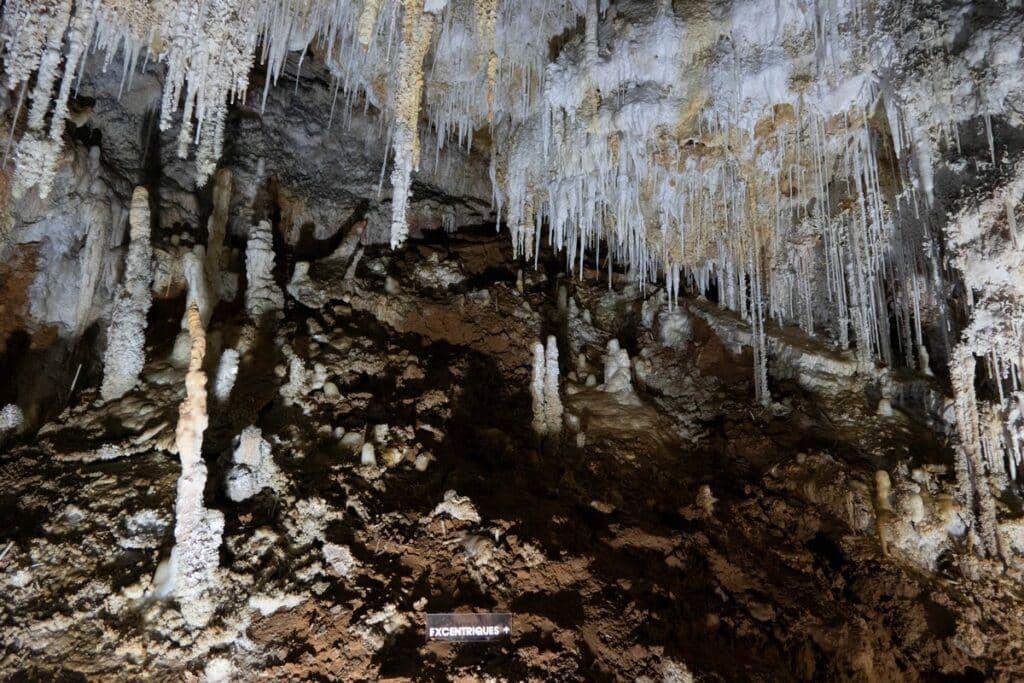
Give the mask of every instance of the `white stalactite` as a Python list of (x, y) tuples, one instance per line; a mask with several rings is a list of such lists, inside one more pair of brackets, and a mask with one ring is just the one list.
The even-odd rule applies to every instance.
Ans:
[(423, 0), (402, 0), (403, 10), (402, 37), (398, 69), (398, 80), (394, 96), (396, 117), (392, 137), (394, 152), (394, 166), (391, 176), (393, 190), (392, 207), (391, 247), (396, 248), (404, 243), (408, 236), (407, 207), (411, 189), (411, 175), (419, 169), (420, 157), (419, 121), (423, 89), (423, 76), (424, 60), (431, 43), (435, 20), (434, 15), (423, 11)]
[(358, 42), (364, 47), (369, 46), (373, 37), (381, 4), (381, 0), (364, 0), (362, 9), (359, 15), (357, 32)]

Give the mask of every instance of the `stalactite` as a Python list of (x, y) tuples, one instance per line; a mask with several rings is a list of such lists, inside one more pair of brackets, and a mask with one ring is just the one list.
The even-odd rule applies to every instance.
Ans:
[[(204, 325), (208, 325), (216, 302), (211, 284), (207, 278), (205, 266), (206, 260), (206, 253), (204, 245), (194, 245), (191, 251), (187, 252), (183, 258), (183, 270), (187, 285), (186, 306), (196, 305)], [(188, 322), (186, 313), (182, 320), (182, 329), (187, 330)]]
[[(27, 25), (25, 29), (30, 37), (26, 42), (40, 51), (35, 76), (35, 84), (30, 95), (31, 105), (28, 111), (27, 130), (18, 144), (15, 156), (15, 182), (11, 192), (16, 199), (23, 196), (28, 189), (35, 186), (41, 198), (47, 197), (50, 191), (62, 142), (52, 140), (44, 135), (45, 117), (49, 111), (62, 54), (63, 36), (69, 20), (71, 7), (71, 0), (45, 0), (41, 4), (29, 10), (24, 17)], [(15, 62), (21, 62), (22, 54), (14, 54)], [(18, 64), (16, 73), (20, 76), (25, 72)], [(13, 8), (17, 14), (22, 8)]]
[(376, 25), (381, 3), (381, 0), (364, 0), (362, 9), (359, 15), (357, 33), (358, 40), (361, 45), (365, 47), (370, 45)]
[(407, 208), (411, 187), (411, 174), (419, 168), (420, 154), (419, 121), (423, 87), (423, 64), (432, 39), (435, 18), (433, 14), (423, 12), (423, 0), (402, 0), (403, 8), (402, 41), (399, 59), (395, 101), (396, 118), (392, 135), (394, 150), (394, 166), (391, 177), (393, 191), (392, 208), (391, 247), (396, 248), (404, 243), (408, 235)]
[(494, 101), (498, 64), (498, 58), (495, 48), (495, 36), (497, 20), (497, 0), (475, 0), (474, 5), (476, 13), (477, 32), (479, 36), (481, 57), (486, 61), (487, 99), (487, 121), (492, 122), (494, 113)]

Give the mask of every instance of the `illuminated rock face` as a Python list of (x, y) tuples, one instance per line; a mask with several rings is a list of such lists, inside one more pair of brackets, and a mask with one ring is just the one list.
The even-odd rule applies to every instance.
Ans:
[[(581, 269), (586, 252), (603, 249), (639, 282), (664, 282), (673, 298), (682, 289), (717, 290), (721, 304), (752, 324), (757, 395), (768, 402), (766, 321), (793, 323), (855, 352), (860, 362), (926, 368), (933, 354), (947, 359), (951, 312), (942, 275), (941, 225), (930, 219), (936, 200), (936, 166), (962, 127), (984, 121), (991, 165), (1003, 165), (1004, 147), (993, 133), (993, 116), (1004, 126), (1021, 126), (1020, 2), (1010, 2), (1003, 13), (974, 11), (969, 7), (842, 0), (822, 5), (799, 1), (705, 0), (696, 3), (571, 1), (498, 3), (492, 0), (453, 3), (415, 0), (280, 3), (272, 0), (171, 1), (137, 4), (103, 0), (81, 3), (13, 3), (5, 10), (7, 84), (15, 93), (35, 75), (32, 90), (19, 96), (27, 103), (27, 128), (16, 144), (15, 197), (34, 186), (47, 195), (60, 151), (72, 84), (88, 69), (87, 46), (97, 46), (107, 60), (122, 52), (127, 89), (140, 59), (166, 63), (159, 122), (162, 131), (177, 126), (179, 156), (195, 146), (197, 184), (210, 178), (223, 149), (226, 116), (232, 103), (247, 101), (250, 71), (258, 61), (267, 69), (261, 107), (291, 52), (326, 63), (345, 106), (359, 99), (381, 111), (385, 144), (393, 151), (390, 244), (397, 247), (409, 236), (409, 199), (427, 140), (426, 156), (471, 142), (479, 131), (489, 129), (492, 195), (499, 217), (507, 220), (516, 253), (530, 258), (544, 233)], [(581, 19), (585, 27), (551, 58), (551, 40)], [(1001, 207), (1015, 204), (1013, 183), (995, 201)], [(1018, 364), (1019, 350), (1009, 349), (997, 364)], [(1020, 327), (1011, 323), (1001, 334), (1008, 340)], [(970, 268), (957, 250), (952, 265)], [(1001, 221), (1017, 227), (1011, 209)], [(1002, 287), (984, 276), (983, 287)], [(987, 343), (970, 348), (988, 354)]]
[[(1000, 583), (1003, 571), (1018, 579), (1024, 544), (1024, 247), (1024, 10), (1021, 0), (185, 0), (10, 0), (4, 4), (0, 125), (9, 144), (0, 178), (0, 373), (0, 503), (18, 500), (12, 547), (0, 540), (0, 588), (13, 593), (11, 637), (49, 648), (98, 613), (119, 638), (141, 620), (160, 637), (110, 653), (106, 674), (130, 659), (133, 677), (176, 676), (208, 655), (206, 677), (279, 670), (350, 641), (341, 678), (372, 679), (393, 673), (376, 653), (407, 646), (424, 598), (471, 585), (492, 604), (540, 605), (533, 621), (559, 649), (506, 672), (509, 678), (586, 679), (598, 661), (615, 678), (688, 677), (688, 669), (742, 679), (732, 648), (750, 648), (765, 679), (896, 678), (908, 671), (963, 673), (976, 658), (994, 678), (1020, 652), (1019, 599)], [(267, 637), (293, 609), (298, 629), (353, 614), (336, 640), (302, 651), (223, 650), (237, 636)], [(632, 557), (655, 575), (660, 591), (697, 607), (648, 622)], [(643, 639), (668, 632), (715, 641), (708, 659)], [(74, 555), (94, 582), (59, 581), (57, 558)], [(75, 623), (31, 611), (65, 596), (75, 598)], [(896, 578), (901, 584), (898, 629), (879, 594)], [(428, 676), (477, 675), (438, 663)], [(77, 523), (89, 542), (68, 550)], [(454, 500), (473, 514), (438, 514)], [(960, 586), (987, 609), (965, 608)], [(567, 626), (565, 595), (582, 623)]]

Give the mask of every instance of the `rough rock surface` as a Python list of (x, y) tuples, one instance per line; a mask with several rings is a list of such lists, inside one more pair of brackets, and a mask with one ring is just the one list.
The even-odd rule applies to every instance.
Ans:
[[(222, 668), (266, 678), (345, 680), (455, 678), (558, 680), (660, 679), (669, 671), (689, 671), (702, 680), (922, 680), (979, 673), (1011, 681), (1023, 658), (1018, 567), (999, 571), (968, 553), (956, 527), (942, 528), (937, 501), (924, 508), (941, 530), (932, 549), (905, 539), (926, 532), (893, 523), (888, 555), (882, 553), (873, 481), (876, 468), (891, 471), (893, 509), (913, 484), (934, 502), (950, 487), (949, 452), (909, 413), (879, 417), (868, 393), (819, 398), (791, 385), (783, 401), (765, 410), (754, 402), (747, 353), (737, 356), (695, 315), (685, 348), (663, 345), (655, 326), (638, 325), (631, 348), (639, 371), (633, 401), (568, 378), (565, 390), (566, 432), (556, 455), (535, 451), (528, 383), (529, 357), (451, 330), (413, 322), (402, 327), (377, 308), (344, 302), (377, 295), (392, 276), (402, 292), (391, 297), (402, 310), (446, 310), (449, 321), (485, 320), (490, 330), (515, 338), (559, 317), (558, 293), (542, 278), (519, 295), (514, 271), (496, 256), (474, 285), (503, 293), (496, 304), (537, 312), (530, 318), (494, 314), (495, 303), (476, 304), (472, 291), (431, 290), (417, 293), (413, 271), (377, 266), (407, 257), (415, 247), (392, 255), (370, 250), (347, 292), (328, 292), (324, 306), (311, 309), (289, 298), (274, 346), (286, 343), (311, 377), (288, 402), (279, 394), (271, 360), (242, 362), (231, 407), (212, 407), (204, 452), (211, 469), (205, 504), (225, 514), (221, 591), (208, 628), (190, 632), (173, 599), (158, 595), (157, 567), (172, 543), (176, 459), (165, 452), (181, 383), (165, 384), (158, 360), (143, 373), (144, 390), (104, 405), (99, 419), (90, 389), (33, 443), (21, 443), (3, 454), (0, 493), (10, 546), (0, 562), (4, 595), (1, 669), (14, 678), (55, 678), (78, 672), (101, 679), (210, 677)], [(463, 609), (506, 610), (515, 614), (512, 639), (490, 646), (423, 643), (423, 613)], [(257, 424), (286, 483), (236, 502), (225, 495), (236, 435)], [(669, 317), (659, 293), (606, 295), (588, 283), (577, 283), (570, 294), (577, 316), (614, 320), (601, 306), (651, 308)], [(125, 434), (147, 432), (147, 439), (129, 439), (115, 459), (84, 458), (118, 422)], [(623, 328), (590, 326), (594, 340), (577, 369), (599, 373), (607, 342)], [(471, 272), (485, 239), (471, 236), (451, 244), (444, 261)], [(374, 443), (377, 464), (360, 464), (359, 443)]]

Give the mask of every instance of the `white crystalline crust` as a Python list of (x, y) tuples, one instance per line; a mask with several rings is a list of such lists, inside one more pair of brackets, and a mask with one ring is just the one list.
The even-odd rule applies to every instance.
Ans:
[(20, 408), (14, 404), (6, 404), (0, 411), (0, 437), (7, 433), (16, 431), (21, 428), (24, 421), (24, 415)]
[(246, 500), (267, 488), (279, 493), (283, 492), (286, 485), (286, 480), (274, 461), (270, 444), (263, 437), (259, 427), (249, 426), (240, 434), (238, 445), (233, 454), (232, 466), (228, 472), (226, 484), (228, 497), (233, 501), (238, 502)]
[[(1019, 477), (1024, 452), (1023, 394), (1020, 375), (1024, 367), (1024, 251), (1020, 247), (1024, 239), (1018, 228), (1018, 216), (1024, 203), (1024, 160), (1009, 171), (1008, 178), (975, 204), (966, 207), (948, 224), (947, 246), (950, 263), (961, 272), (969, 299), (969, 319), (950, 362), (950, 377), (954, 392), (954, 410), (960, 442), (955, 463), (962, 507), (977, 513), (977, 529), (986, 553), (1006, 559), (1009, 550), (996, 521), (996, 504), (990, 483), (1001, 489)], [(975, 390), (977, 361), (985, 362), (998, 391), (995, 400), (980, 401)]]

